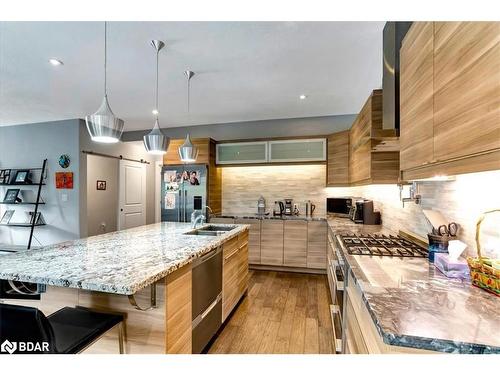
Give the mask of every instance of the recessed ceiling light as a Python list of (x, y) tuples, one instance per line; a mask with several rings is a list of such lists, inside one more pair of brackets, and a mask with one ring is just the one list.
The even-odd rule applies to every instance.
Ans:
[(153, 109), (152, 112), (155, 116), (156, 115), (159, 113), (157, 109)]
[(303, 94), (298, 97), (302, 100), (303, 100), (307, 98), (307, 96)]
[(54, 58), (51, 58), (48, 60), (51, 65), (56, 66), (64, 65), (62, 61)]

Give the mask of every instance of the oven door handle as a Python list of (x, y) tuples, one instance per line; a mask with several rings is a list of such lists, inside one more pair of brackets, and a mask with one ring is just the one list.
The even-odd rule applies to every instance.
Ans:
[(337, 271), (341, 273), (342, 273), (341, 269), (338, 267), (337, 267), (333, 269), (333, 276), (335, 281), (336, 287), (336, 289), (340, 291), (344, 291), (344, 280), (339, 280)]

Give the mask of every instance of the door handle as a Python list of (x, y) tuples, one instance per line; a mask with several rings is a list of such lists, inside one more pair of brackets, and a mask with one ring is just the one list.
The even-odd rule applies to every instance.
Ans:
[(123, 208), (121, 208), (120, 211), (123, 212)]

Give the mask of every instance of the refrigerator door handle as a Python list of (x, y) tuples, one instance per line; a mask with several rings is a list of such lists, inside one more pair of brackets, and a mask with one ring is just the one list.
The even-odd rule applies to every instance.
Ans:
[(183, 203), (184, 207), (184, 222), (187, 222), (186, 214), (186, 210), (187, 194), (187, 190), (184, 190), (184, 199)]
[(178, 211), (178, 220), (176, 221), (181, 222), (181, 207), (182, 197), (181, 190), (179, 190), (179, 194)]

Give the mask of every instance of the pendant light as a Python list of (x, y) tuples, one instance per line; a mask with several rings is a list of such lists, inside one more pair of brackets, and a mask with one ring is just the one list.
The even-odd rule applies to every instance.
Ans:
[(119, 141), (123, 131), (124, 121), (115, 116), (110, 107), (107, 96), (107, 21), (104, 24), (104, 97), (101, 105), (95, 114), (85, 116), (85, 118), (87, 129), (92, 140), (96, 142), (105, 143), (115, 143)]
[[(184, 143), (180, 146), (178, 150), (181, 161), (187, 163), (191, 162), (195, 162), (198, 155), (198, 149), (192, 142), (188, 133)], [(190, 104), (190, 82), (191, 78), (196, 74), (188, 69), (184, 73), (187, 78), (187, 110), (189, 116)]]
[(170, 142), (170, 138), (164, 135), (161, 129), (160, 129), (158, 117), (159, 113), (158, 96), (158, 80), (159, 52), (165, 45), (162, 41), (158, 40), (152, 40), (151, 43), (156, 52), (156, 106), (154, 112), (156, 114), (156, 118), (154, 126), (151, 132), (143, 137), (144, 145), (148, 153), (155, 155), (162, 155), (166, 153)]

